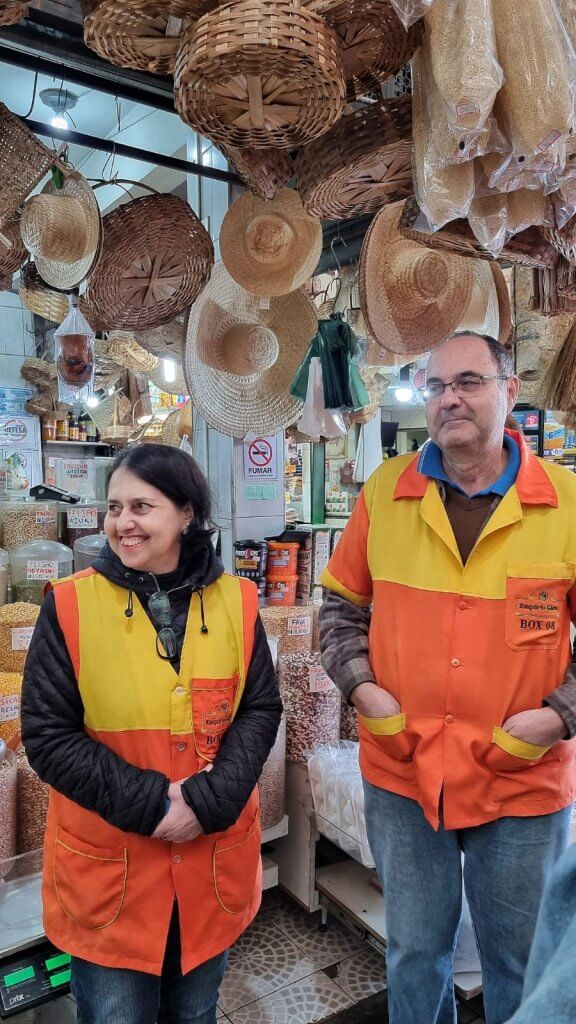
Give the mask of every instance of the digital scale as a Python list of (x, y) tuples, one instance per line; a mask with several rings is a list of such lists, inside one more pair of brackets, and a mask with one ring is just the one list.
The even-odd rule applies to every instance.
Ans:
[(23, 1012), (55, 998), (68, 992), (70, 987), (70, 955), (61, 952), (47, 941), (28, 950), (0, 960), (0, 1020), (10, 1019)]

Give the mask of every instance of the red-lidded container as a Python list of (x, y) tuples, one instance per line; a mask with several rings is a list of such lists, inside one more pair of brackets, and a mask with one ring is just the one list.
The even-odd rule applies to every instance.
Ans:
[(297, 576), (293, 576), (282, 579), (280, 578), (268, 578), (266, 585), (266, 598), (269, 603), (276, 605), (293, 606), (296, 602), (296, 593), (298, 578)]
[(286, 579), (297, 576), (298, 566), (298, 555), (300, 547), (299, 543), (295, 542), (288, 542), (268, 541), (267, 574), (269, 579)]

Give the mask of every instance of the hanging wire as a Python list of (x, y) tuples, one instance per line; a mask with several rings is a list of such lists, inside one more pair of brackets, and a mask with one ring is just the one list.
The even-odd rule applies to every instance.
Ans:
[(29, 108), (26, 113), (20, 116), (24, 118), (27, 118), (31, 116), (35, 103), (36, 99), (38, 80), (39, 76), (37, 71), (34, 77), (33, 91), (31, 103)]

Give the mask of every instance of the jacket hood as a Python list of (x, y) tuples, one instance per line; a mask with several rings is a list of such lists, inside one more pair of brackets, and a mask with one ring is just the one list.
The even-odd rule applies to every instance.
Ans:
[(178, 570), (168, 574), (156, 574), (135, 571), (127, 568), (106, 542), (99, 555), (92, 563), (94, 569), (115, 584), (138, 595), (147, 595), (159, 590), (168, 590), (188, 584), (191, 590), (201, 590), (217, 580), (224, 572), (222, 564), (217, 556), (211, 543), (204, 544), (191, 552), (182, 549)]

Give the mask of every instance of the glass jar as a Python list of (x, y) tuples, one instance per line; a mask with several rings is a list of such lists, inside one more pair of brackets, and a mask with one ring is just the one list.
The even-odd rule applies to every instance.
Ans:
[(62, 417), (58, 417), (56, 424), (56, 440), (61, 441), (68, 441), (69, 437), (69, 425), (67, 416)]
[(73, 553), (70, 548), (60, 543), (49, 541), (34, 541), (10, 552), (10, 567), (12, 594), (12, 600), (41, 604), (46, 583), (51, 580), (65, 577), (73, 573)]
[(52, 441), (56, 440), (56, 432), (57, 422), (55, 414), (47, 414), (41, 419), (42, 441)]

